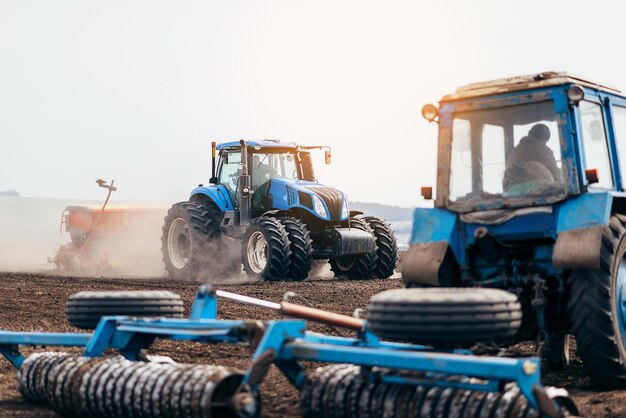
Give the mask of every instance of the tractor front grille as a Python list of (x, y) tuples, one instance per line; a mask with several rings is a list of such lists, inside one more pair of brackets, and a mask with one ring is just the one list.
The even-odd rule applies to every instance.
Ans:
[(327, 187), (320, 186), (314, 187), (308, 187), (308, 189), (318, 195), (326, 204), (328, 208), (331, 221), (336, 222), (340, 221), (340, 217), (342, 205), (342, 193), (335, 189)]

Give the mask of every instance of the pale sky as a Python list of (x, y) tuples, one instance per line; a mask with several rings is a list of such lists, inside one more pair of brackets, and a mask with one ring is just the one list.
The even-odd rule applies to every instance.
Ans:
[(420, 110), (426, 102), (435, 102), (461, 84), (549, 70), (566, 70), (626, 89), (626, 56), (623, 51), (626, 3), (619, 1), (307, 1), (287, 0), (239, 1), (75, 0), (0, 0), (0, 190), (17, 189), (23, 196), (98, 199), (105, 193), (94, 184), (95, 178), (115, 179), (119, 187), (115, 201), (184, 201), (195, 184), (206, 183), (210, 174), (210, 141), (271, 138), (296, 141), (306, 145), (327, 144), (333, 146), (333, 165), (317, 165), (319, 182), (344, 190), (354, 200), (409, 206), (419, 205), (419, 186), (435, 184), (436, 156), (436, 126), (421, 119)]

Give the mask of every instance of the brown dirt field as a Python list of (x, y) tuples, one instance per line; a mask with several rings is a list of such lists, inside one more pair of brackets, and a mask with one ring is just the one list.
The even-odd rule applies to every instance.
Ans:
[[(167, 281), (163, 279), (126, 279), (69, 277), (44, 274), (0, 273), (0, 328), (8, 330), (75, 331), (65, 320), (64, 305), (66, 299), (70, 294), (83, 290), (141, 290), (154, 289), (175, 291), (182, 296), (189, 311), (198, 284)], [(219, 285), (221, 289), (278, 302), (286, 291), (293, 291), (303, 296), (317, 307), (347, 314), (358, 308), (364, 308), (372, 295), (384, 290), (401, 286), (400, 279), (357, 281), (315, 280), (297, 283), (252, 283), (232, 285)], [(570, 391), (584, 416), (601, 417), (626, 417), (626, 391), (597, 391), (590, 387), (579, 360), (574, 357), (573, 364), (564, 372), (547, 374), (544, 378), (545, 384), (565, 387)], [(186, 342), (174, 342), (165, 340), (156, 342), (151, 352), (167, 355), (180, 362), (220, 364), (244, 368), (249, 364), (250, 352), (246, 347), (220, 344), (210, 345)], [(298, 393), (274, 367), (261, 386), (263, 401), (263, 416), (270, 417), (298, 416)], [(50, 409), (29, 404), (23, 401), (16, 389), (16, 372), (8, 362), (0, 360), (0, 416), (40, 417), (57, 416)], [(270, 312), (252, 307), (225, 302), (220, 302), (219, 315), (225, 319), (270, 319), (276, 317)], [(511, 348), (506, 354), (516, 356), (533, 354), (533, 343), (523, 343)], [(314, 325), (315, 330), (325, 329)]]

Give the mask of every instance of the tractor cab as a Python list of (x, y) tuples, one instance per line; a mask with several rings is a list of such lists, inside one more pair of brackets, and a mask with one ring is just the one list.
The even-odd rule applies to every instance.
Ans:
[[(621, 290), (626, 278), (620, 265), (626, 265), (626, 194), (624, 190), (626, 171), (626, 97), (618, 89), (563, 72), (548, 72), (538, 74), (470, 84), (442, 98), (438, 106), (425, 105), (421, 114), (429, 121), (439, 124), (437, 190), (433, 208), (415, 209), (410, 249), (403, 263), (403, 280), (408, 287), (427, 286), (493, 287), (506, 289), (518, 295), (525, 312), (522, 333), (536, 337), (550, 364), (558, 368), (567, 363), (567, 333), (575, 334), (580, 353), (593, 379), (603, 384), (626, 384), (626, 319), (626, 310), (622, 313)], [(609, 359), (599, 367), (594, 358)], [(423, 188), (423, 196), (429, 197), (431, 188)]]

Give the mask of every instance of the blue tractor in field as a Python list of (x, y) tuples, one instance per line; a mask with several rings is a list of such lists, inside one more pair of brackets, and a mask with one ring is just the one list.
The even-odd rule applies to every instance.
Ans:
[(396, 265), (397, 253), (396, 239), (389, 224), (382, 219), (350, 210), (346, 194), (317, 182), (313, 168), (311, 150), (325, 149), (325, 162), (330, 165), (331, 157), (330, 148), (320, 146), (310, 147), (270, 140), (212, 144), (212, 175), (209, 186), (200, 185), (192, 191), (189, 200), (175, 204), (168, 212), (163, 226), (162, 245), (163, 258), (170, 277), (181, 279), (202, 279), (241, 272), (241, 262), (247, 274), (267, 280), (302, 280), (307, 278), (314, 260), (328, 259), (335, 276), (352, 279), (385, 278), (392, 276)]
[[(421, 112), (426, 119), (439, 124), (437, 192), (433, 208), (415, 209), (410, 249), (401, 268), (406, 287), (446, 286), (451, 287), (488, 287), (505, 289), (518, 295), (524, 310), (521, 338), (537, 337), (538, 346), (550, 366), (562, 369), (568, 362), (568, 333), (573, 335), (586, 370), (596, 384), (624, 387), (626, 382), (626, 192), (626, 96), (616, 89), (565, 73), (549, 72), (468, 85), (443, 98), (438, 105), (426, 105)], [(422, 196), (432, 200), (432, 187), (423, 187)]]

